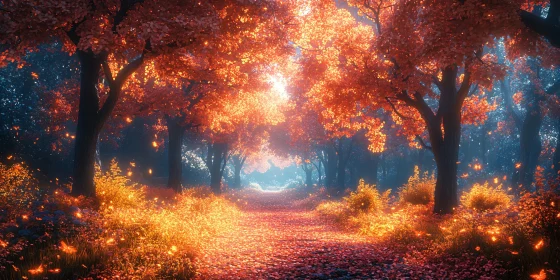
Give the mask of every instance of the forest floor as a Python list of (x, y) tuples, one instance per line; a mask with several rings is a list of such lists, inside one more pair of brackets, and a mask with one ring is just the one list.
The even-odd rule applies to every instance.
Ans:
[(243, 214), (235, 231), (219, 236), (213, 246), (207, 249), (198, 261), (199, 279), (404, 279), (409, 278), (412, 267), (403, 263), (403, 258), (386, 248), (367, 241), (365, 237), (342, 230), (333, 223), (323, 219), (307, 208), (294, 205), (297, 199), (296, 194), (288, 192), (251, 192), (238, 195), (243, 202)]

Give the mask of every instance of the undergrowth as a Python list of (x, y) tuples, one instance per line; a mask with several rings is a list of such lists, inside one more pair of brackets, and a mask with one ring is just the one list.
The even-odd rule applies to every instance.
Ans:
[(114, 160), (105, 174), (98, 170), (95, 179), (98, 201), (72, 197), (63, 189), (52, 190), (45, 188), (40, 191), (30, 172), (22, 165), (5, 166), (0, 164), (1, 195), (4, 199), (0, 201), (1, 216), (0, 233), (0, 279), (69, 279), (87, 277), (99, 278), (152, 279), (192, 279), (195, 274), (193, 259), (202, 252), (215, 235), (228, 231), (234, 226), (239, 213), (236, 207), (226, 199), (212, 195), (207, 188), (192, 189), (180, 194), (171, 195), (166, 189), (149, 188), (132, 183), (123, 175)]

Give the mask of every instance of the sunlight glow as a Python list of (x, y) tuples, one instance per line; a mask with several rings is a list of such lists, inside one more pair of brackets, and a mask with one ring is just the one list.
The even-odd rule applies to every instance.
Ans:
[(287, 83), (286, 78), (282, 76), (284, 75), (279, 74), (273, 75), (269, 76), (269, 81), (271, 84), (273, 93), (277, 96), (282, 100), (287, 100), (290, 98), (289, 94), (287, 90)]

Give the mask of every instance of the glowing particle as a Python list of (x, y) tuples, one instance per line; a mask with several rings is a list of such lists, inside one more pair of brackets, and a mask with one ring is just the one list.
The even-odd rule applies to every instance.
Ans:
[(148, 173), (151, 175), (153, 172), (151, 168), (149, 170), (148, 168)]
[(77, 252), (77, 249), (75, 247), (67, 245), (64, 241), (61, 241), (60, 249), (64, 252), (68, 254), (73, 254)]
[(44, 269), (41, 263), (37, 268), (28, 270), (29, 273), (33, 275), (40, 274), (44, 272)]
[(153, 147), (156, 148), (158, 147), (158, 143), (155, 141), (153, 141), (152, 144)]
[(530, 275), (531, 278), (537, 280), (546, 280), (547, 278), (546, 273), (544, 269), (540, 269), (542, 270), (537, 274)]
[(480, 251), (481, 247), (480, 249), (480, 246), (476, 246), (475, 249), (476, 251)]
[(534, 246), (536, 250), (538, 250), (542, 248), (544, 244), (544, 242), (542, 239)]
[(126, 120), (127, 123), (131, 123), (133, 120), (129, 117), (127, 117)]

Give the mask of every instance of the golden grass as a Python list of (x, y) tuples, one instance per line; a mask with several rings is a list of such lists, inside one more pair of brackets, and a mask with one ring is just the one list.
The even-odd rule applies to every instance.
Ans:
[(433, 174), (430, 177), (426, 171), (421, 177), (420, 172), (418, 166), (415, 166), (414, 170), (414, 174), (409, 178), (407, 183), (399, 189), (398, 195), (401, 203), (409, 203), (415, 205), (426, 205), (432, 203), (434, 200), (434, 196), (436, 180)]
[[(47, 229), (46, 240), (39, 245), (31, 246), (25, 242), (17, 244), (9, 242), (10, 236), (0, 235), (0, 259), (18, 259), (21, 255), (25, 261), (16, 261), (13, 268), (7, 267), (10, 277), (14, 278), (47, 276), (51, 279), (64, 279), (90, 276), (95, 278), (156, 279), (189, 279), (194, 277), (195, 271), (192, 260), (210, 244), (215, 236), (233, 230), (240, 212), (229, 200), (208, 193), (208, 188), (197, 188), (172, 196), (167, 190), (137, 186), (122, 175), (117, 163), (113, 160), (107, 173), (97, 172), (95, 180), (100, 207), (96, 208), (84, 198), (74, 198), (59, 190), (42, 198), (46, 203), (55, 204), (58, 210), (64, 211), (64, 223)], [(30, 222), (21, 226), (34, 230), (39, 221), (29, 216)]]
[(475, 210), (480, 211), (484, 211), (507, 208), (510, 204), (513, 196), (508, 195), (506, 191), (502, 189), (501, 185), (494, 187), (489, 185), (487, 181), (483, 184), (479, 184), (475, 183), (470, 191), (464, 193), (461, 198), (461, 203), (464, 207)]

